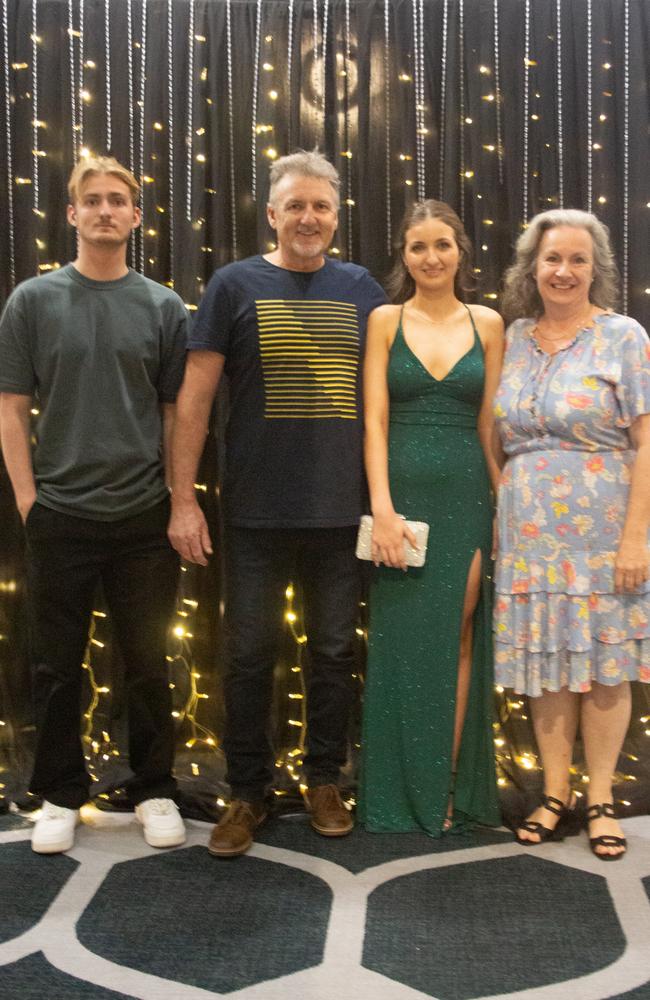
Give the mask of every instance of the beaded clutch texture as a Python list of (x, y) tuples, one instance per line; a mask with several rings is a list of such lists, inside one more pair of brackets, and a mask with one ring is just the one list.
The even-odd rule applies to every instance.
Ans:
[[(424, 522), (408, 520), (404, 518), (408, 527), (415, 536), (418, 548), (414, 548), (405, 540), (406, 565), (413, 567), (420, 567), (424, 565), (426, 555), (429, 529), (429, 525)], [(360, 522), (356, 547), (356, 555), (359, 559), (371, 560), (371, 546), (373, 519), (371, 515), (362, 515)]]

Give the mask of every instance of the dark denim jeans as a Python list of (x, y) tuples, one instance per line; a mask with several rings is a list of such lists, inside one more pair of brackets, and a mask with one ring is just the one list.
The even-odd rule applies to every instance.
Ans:
[(91, 782), (85, 768), (80, 732), (80, 702), (82, 686), (82, 663), (97, 583), (101, 580), (115, 637), (125, 663), (129, 728), (128, 759), (135, 776), (126, 784), (133, 805), (152, 797), (171, 797), (176, 789), (172, 773), (174, 735), (166, 650), (167, 629), (175, 605), (179, 561), (166, 536), (169, 506), (168, 499), (140, 514), (119, 521), (101, 522), (75, 517), (35, 504), (27, 518), (27, 573), (36, 727), (36, 753), (30, 790), (57, 805), (78, 809), (86, 800)]
[(228, 766), (227, 777), (234, 798), (260, 799), (272, 780), (273, 756), (269, 735), (274, 666), (282, 633), (286, 585), (291, 580), (302, 585), (310, 667), (308, 676), (306, 777), (310, 785), (335, 782), (346, 759), (347, 734), (353, 687), (355, 627), (357, 623), (361, 573), (354, 551), (357, 528), (259, 529), (228, 526), (226, 534), (226, 632), (229, 668), (224, 682), (226, 715), (224, 746)]

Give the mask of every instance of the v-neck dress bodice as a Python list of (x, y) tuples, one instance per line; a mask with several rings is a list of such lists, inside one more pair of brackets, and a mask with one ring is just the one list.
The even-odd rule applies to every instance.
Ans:
[(452, 779), (452, 751), (462, 611), (469, 569), (477, 550), (481, 555), (481, 592), (474, 620), (472, 678), (455, 785), (454, 824), (499, 823), (492, 737), (493, 706), (490, 579), (490, 555), (493, 512), (487, 468), (476, 428), (484, 390), (484, 350), (470, 314), (475, 339), (443, 379), (435, 379), (413, 352), (404, 337), (401, 320), (390, 352), (387, 375), (390, 404), (388, 445), (390, 490), (395, 509), (402, 515), (431, 525), (425, 566), (405, 572), (382, 567), (376, 571), (370, 597), (369, 655), (364, 700), (364, 729), (359, 814), (367, 829), (378, 832), (422, 830), (437, 838), (442, 832)]
[(473, 324), (473, 343), (442, 379), (435, 378), (412, 350), (405, 339), (401, 317), (391, 349), (387, 376), (390, 399), (390, 423), (407, 423), (465, 427), (475, 429), (483, 396), (484, 374), (483, 350), (478, 334)]

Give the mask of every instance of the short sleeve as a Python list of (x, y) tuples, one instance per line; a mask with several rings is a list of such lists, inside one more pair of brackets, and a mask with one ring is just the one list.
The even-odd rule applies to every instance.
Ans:
[(171, 403), (175, 401), (183, 379), (187, 346), (190, 337), (191, 323), (189, 313), (179, 298), (168, 323), (169, 328), (165, 332), (165, 347), (158, 384), (158, 395), (161, 402), (166, 403)]
[(643, 327), (635, 321), (629, 320), (619, 343), (621, 369), (615, 392), (620, 410), (620, 416), (617, 422), (619, 427), (629, 427), (639, 416), (650, 413), (650, 339)]
[(388, 302), (388, 298), (384, 290), (375, 279), (371, 276), (369, 272), (366, 272), (365, 283), (367, 289), (368, 301), (368, 313), (374, 309)]
[(29, 329), (22, 306), (23, 297), (19, 289), (10, 296), (0, 320), (0, 391), (18, 394), (32, 395), (36, 388), (36, 378), (31, 354)]
[(187, 350), (211, 350), (227, 356), (233, 322), (233, 310), (230, 295), (225, 280), (219, 270), (212, 275), (201, 301), (187, 346)]

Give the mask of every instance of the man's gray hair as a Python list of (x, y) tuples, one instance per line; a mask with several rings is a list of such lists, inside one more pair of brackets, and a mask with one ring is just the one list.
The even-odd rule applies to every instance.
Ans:
[(339, 208), (339, 198), (340, 180), (336, 168), (317, 150), (312, 151), (298, 150), (293, 153), (277, 159), (270, 168), (270, 179), (269, 204), (274, 205), (276, 189), (281, 180), (287, 175), (292, 174), (305, 177), (312, 177), (327, 181), (331, 185), (335, 199), (336, 208)]

